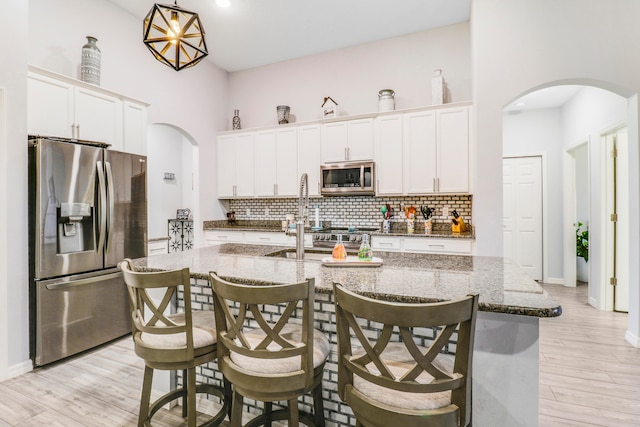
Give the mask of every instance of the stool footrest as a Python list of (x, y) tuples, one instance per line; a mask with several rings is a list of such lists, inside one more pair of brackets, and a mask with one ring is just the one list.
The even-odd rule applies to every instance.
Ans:
[[(204, 423), (199, 425), (198, 427), (211, 427), (220, 425), (230, 410), (231, 400), (229, 396), (226, 396), (225, 391), (222, 387), (216, 386), (212, 384), (198, 384), (196, 387), (196, 394), (203, 393), (216, 396), (222, 400), (222, 406), (219, 411)], [(150, 421), (158, 410), (172, 401), (186, 396), (186, 391), (184, 386), (171, 391), (162, 396), (150, 405), (149, 414), (147, 419), (145, 425), (150, 425)]]

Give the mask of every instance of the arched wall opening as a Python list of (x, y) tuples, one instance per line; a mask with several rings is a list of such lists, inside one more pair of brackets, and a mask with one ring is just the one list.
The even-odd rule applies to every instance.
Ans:
[[(571, 79), (546, 83), (522, 92), (503, 108), (503, 156), (543, 154), (547, 160), (543, 178), (543, 204), (544, 208), (543, 237), (544, 282), (575, 286), (575, 224), (587, 217), (589, 228), (589, 303), (598, 309), (612, 309), (605, 304), (610, 290), (605, 278), (603, 263), (607, 248), (605, 238), (606, 213), (601, 207), (606, 204), (607, 190), (602, 182), (603, 160), (602, 142), (605, 135), (624, 125), (628, 130), (629, 151), (623, 161), (630, 173), (623, 187), (629, 202), (626, 214), (630, 225), (628, 242), (623, 250), (630, 256), (626, 273), (629, 283), (629, 328), (626, 339), (638, 347), (638, 333), (635, 319), (640, 308), (638, 269), (634, 267), (638, 260), (638, 233), (640, 195), (638, 191), (638, 113), (637, 96), (611, 83), (584, 79)], [(577, 170), (587, 170), (588, 182), (567, 182), (579, 175), (569, 169), (586, 156), (575, 157), (576, 150), (587, 144), (587, 165), (579, 164)], [(578, 187), (588, 188), (587, 212), (576, 212), (583, 200), (576, 200)], [(573, 262), (573, 273), (568, 268)]]
[[(149, 239), (168, 237), (168, 220), (176, 218), (176, 209), (190, 209), (194, 220), (194, 224), (199, 224), (198, 167), (198, 143), (187, 132), (180, 128), (169, 124), (157, 123), (149, 126), (147, 136), (148, 176), (147, 180), (148, 202), (148, 235)], [(195, 239), (199, 233), (194, 233)]]

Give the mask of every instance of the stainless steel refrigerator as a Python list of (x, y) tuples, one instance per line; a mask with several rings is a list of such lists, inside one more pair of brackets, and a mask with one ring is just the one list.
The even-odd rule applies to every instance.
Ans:
[(30, 327), (30, 353), (35, 366), (44, 365), (94, 347), (131, 332), (128, 293), (116, 264), (125, 257), (134, 258), (146, 256), (147, 224), (146, 179), (146, 157), (106, 149), (107, 145), (99, 143), (48, 138), (29, 138)]

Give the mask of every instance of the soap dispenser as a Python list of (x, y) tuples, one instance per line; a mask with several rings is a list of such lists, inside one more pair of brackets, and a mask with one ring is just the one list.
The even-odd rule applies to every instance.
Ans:
[(337, 238), (337, 242), (334, 247), (332, 253), (332, 258), (336, 260), (345, 260), (347, 257), (347, 253), (344, 245), (342, 241), (342, 235), (338, 234)]
[(362, 242), (359, 249), (358, 254), (358, 259), (361, 261), (371, 261), (373, 258), (373, 253), (369, 241), (369, 234), (362, 234)]

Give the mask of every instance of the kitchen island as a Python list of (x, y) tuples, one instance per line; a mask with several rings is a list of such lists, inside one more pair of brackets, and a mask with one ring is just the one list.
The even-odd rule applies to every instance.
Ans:
[[(335, 332), (332, 284), (337, 282), (358, 293), (392, 301), (421, 302), (450, 300), (474, 291), (480, 294), (474, 358), (473, 387), (473, 426), (536, 426), (538, 417), (538, 356), (539, 318), (560, 316), (561, 308), (557, 302), (522, 270), (501, 258), (400, 253), (375, 253), (384, 260), (382, 267), (368, 268), (325, 267), (317, 259), (298, 262), (281, 256), (292, 248), (261, 245), (224, 244), (195, 250), (134, 260), (139, 271), (153, 271), (190, 267), (196, 309), (211, 309), (213, 304), (207, 280), (209, 271), (215, 271), (227, 280), (251, 284), (291, 283), (313, 276), (316, 281), (316, 326), (328, 334), (335, 344)], [(336, 390), (335, 352), (327, 364), (324, 381), (325, 412), (329, 426), (355, 425), (350, 409), (339, 401)]]

